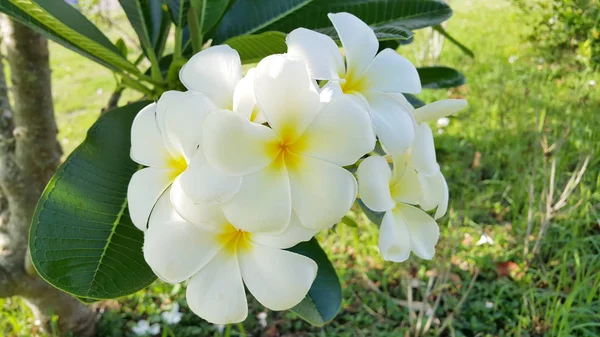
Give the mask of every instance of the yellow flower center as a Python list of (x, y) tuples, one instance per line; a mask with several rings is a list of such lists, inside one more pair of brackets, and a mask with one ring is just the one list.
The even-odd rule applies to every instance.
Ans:
[(363, 76), (357, 78), (350, 73), (347, 73), (344, 81), (340, 81), (341, 90), (346, 94), (351, 94), (356, 92), (360, 92), (364, 91), (367, 87), (366, 78)]
[(227, 224), (224, 229), (221, 233), (217, 235), (217, 240), (222, 246), (223, 244), (224, 251), (230, 254), (236, 254), (237, 252), (241, 252), (250, 250), (252, 246), (251, 243), (252, 233), (241, 230), (236, 228), (230, 224)]
[(172, 181), (173, 180), (187, 169), (188, 165), (184, 157), (180, 156), (181, 157), (171, 157), (168, 162), (167, 165), (171, 170), (170, 175), (170, 180)]

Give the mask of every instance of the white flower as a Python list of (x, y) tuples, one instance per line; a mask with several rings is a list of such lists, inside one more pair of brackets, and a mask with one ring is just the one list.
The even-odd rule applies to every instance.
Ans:
[(511, 55), (510, 57), (509, 55), (508, 62), (512, 64), (516, 62), (517, 61), (519, 57), (515, 55)]
[[(168, 91), (163, 94), (157, 103), (150, 104), (140, 111), (134, 119), (131, 132), (131, 158), (136, 162), (147, 167), (136, 172), (131, 179), (128, 189), (128, 205), (132, 221), (140, 230), (145, 230), (149, 216), (154, 205), (163, 192), (173, 183), (178, 183), (182, 174), (184, 179), (188, 168), (192, 163), (195, 167), (205, 168), (203, 155), (198, 147), (200, 140), (200, 130), (206, 116), (217, 108), (210, 100), (202, 94), (189, 92)], [(223, 195), (232, 195), (239, 187), (241, 180), (228, 177), (223, 177), (214, 172), (211, 182), (220, 186), (219, 192)]]
[(151, 325), (145, 320), (141, 320), (132, 328), (132, 332), (139, 336), (156, 335), (160, 332), (160, 326), (157, 322)]
[(423, 123), (417, 126), (413, 147), (406, 153), (393, 156), (393, 172), (385, 158), (377, 156), (367, 158), (359, 166), (357, 173), (361, 199), (367, 207), (374, 211), (385, 212), (380, 229), (379, 242), (380, 251), (384, 259), (397, 262), (401, 262), (407, 259), (411, 250), (420, 257), (426, 259), (431, 259), (435, 251), (435, 246), (439, 237), (439, 229), (434, 219), (415, 205), (419, 205), (425, 210), (432, 210), (436, 207), (435, 219), (439, 218), (446, 213), (448, 202), (448, 187), (436, 161), (435, 151), (431, 129)]
[(178, 303), (174, 303), (172, 308), (170, 311), (166, 311), (161, 313), (161, 316), (164, 322), (170, 325), (176, 324), (180, 322), (183, 314), (179, 312), (179, 305)]
[[(179, 74), (181, 82), (192, 92), (200, 93), (208, 97), (219, 110), (233, 111), (255, 123), (262, 124), (265, 120), (256, 102), (254, 94), (254, 83), (255, 69), (250, 69), (244, 78), (242, 75), (242, 66), (238, 52), (226, 45), (211, 47), (196, 54), (182, 67)], [(181, 180), (183, 191), (195, 202), (223, 202), (228, 200), (240, 189), (240, 177), (232, 177), (215, 170), (206, 160), (201, 146), (194, 159), (189, 165), (189, 169), (182, 175)], [(202, 125), (197, 125), (195, 134), (199, 135)], [(189, 111), (190, 115), (195, 112)]]
[(488, 235), (484, 233), (485, 234), (482, 234), (480, 238), (476, 244), (477, 246), (487, 244), (492, 245), (494, 244), (494, 240)]
[(306, 60), (311, 78), (330, 81), (323, 87), (324, 96), (333, 97), (342, 93), (353, 96), (368, 105), (371, 118), (379, 140), (390, 153), (400, 153), (410, 146), (414, 134), (412, 118), (404, 102), (398, 99), (398, 94), (403, 93), (418, 94), (421, 90), (420, 80), (416, 69), (412, 63), (392, 49), (386, 49), (377, 54), (379, 43), (373, 30), (358, 18), (348, 13), (328, 14), (344, 48), (345, 60), (335, 42), (326, 35), (302, 28), (293, 31), (287, 36), (288, 54)]
[(314, 82), (310, 79), (304, 62), (285, 55), (272, 55), (262, 60), (257, 66), (254, 84), (256, 100), (270, 127), (251, 122), (237, 113), (224, 111), (216, 112), (208, 116), (203, 127), (203, 147), (209, 163), (226, 174), (244, 177), (239, 192), (230, 200), (223, 204), (225, 216), (235, 227), (248, 231), (279, 232), (286, 228), (294, 214), (308, 228), (320, 229), (327, 228), (336, 223), (345, 215), (354, 202), (357, 190), (356, 181), (352, 174), (341, 167), (353, 164), (362, 156), (374, 148), (375, 140), (368, 114), (362, 106), (348, 97), (342, 96), (322, 105)]
[(444, 117), (437, 119), (437, 126), (440, 128), (444, 128), (448, 126), (450, 122), (449, 118), (445, 117)]
[(144, 258), (160, 279), (170, 283), (178, 283), (189, 279), (186, 296), (189, 307), (196, 314), (214, 324), (225, 324), (243, 321), (247, 316), (248, 309), (244, 285), (262, 305), (272, 310), (286, 310), (298, 304), (306, 295), (316, 276), (317, 264), (307, 257), (284, 250), (309, 239), (316, 233), (306, 229), (299, 224), (297, 218), (293, 218), (286, 231), (277, 236), (267, 235), (257, 231), (252, 232), (240, 230), (227, 221), (218, 203), (206, 204), (195, 204), (184, 195), (177, 185), (172, 185), (170, 197), (180, 207), (175, 211), (166, 192), (157, 203), (149, 221), (149, 227), (144, 236)]
[(258, 323), (260, 327), (265, 328), (267, 325), (267, 313), (265, 312), (261, 312), (255, 317), (258, 319)]
[[(413, 109), (411, 105), (410, 110), (414, 117), (415, 122), (418, 124), (425, 122), (430, 122), (434, 121), (453, 115), (458, 112), (464, 109), (467, 105), (467, 101), (463, 99), (446, 99), (427, 104), (417, 109)], [(402, 99), (406, 99), (403, 96)]]

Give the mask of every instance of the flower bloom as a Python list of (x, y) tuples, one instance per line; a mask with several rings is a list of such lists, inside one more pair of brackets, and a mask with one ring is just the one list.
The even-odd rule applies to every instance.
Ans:
[(133, 333), (139, 336), (157, 335), (160, 331), (160, 326), (157, 322), (151, 325), (145, 320), (140, 320), (132, 329)]
[(302, 28), (293, 31), (287, 36), (288, 54), (305, 60), (312, 79), (329, 80), (323, 88), (324, 96), (349, 95), (355, 97), (368, 106), (369, 112), (378, 138), (386, 150), (391, 153), (401, 153), (409, 147), (414, 136), (413, 122), (410, 112), (398, 96), (402, 93), (418, 94), (421, 90), (420, 79), (416, 69), (408, 60), (401, 56), (394, 50), (388, 48), (377, 54), (379, 43), (373, 30), (358, 18), (348, 13), (327, 14), (338, 34), (344, 49), (346, 63), (335, 42), (329, 37), (323, 34)]
[(131, 158), (136, 162), (147, 167), (136, 172), (131, 179), (128, 188), (128, 205), (132, 221), (141, 231), (146, 229), (149, 216), (156, 202), (166, 189), (177, 180), (180, 175), (186, 171), (196, 152), (200, 140), (198, 131), (203, 122), (206, 115), (217, 108), (205, 95), (187, 92), (170, 91), (163, 94), (157, 103), (153, 103), (147, 106), (138, 113), (133, 122), (131, 133)]
[(315, 232), (304, 229), (294, 217), (285, 232), (275, 236), (255, 231), (244, 231), (232, 225), (225, 217), (219, 204), (193, 204), (179, 189), (180, 185), (172, 185), (171, 198), (183, 198), (173, 202), (180, 206), (176, 212), (166, 194), (158, 200), (149, 222), (149, 227), (144, 236), (144, 256), (149, 265), (162, 280), (172, 283), (178, 283), (189, 279), (186, 297), (190, 310), (213, 324), (227, 324), (244, 321), (248, 311), (244, 284), (260, 303), (271, 310), (286, 310), (298, 304), (306, 295), (316, 277), (317, 265), (310, 258), (284, 250), (311, 238)]
[(171, 310), (170, 311), (166, 311), (161, 313), (161, 317), (165, 323), (169, 324), (170, 325), (176, 324), (180, 322), (183, 314), (179, 311), (179, 305), (178, 303), (174, 303)]
[(248, 231), (262, 231), (279, 232), (286, 228), (294, 214), (303, 226), (315, 229), (328, 228), (344, 216), (353, 204), (357, 191), (356, 181), (352, 174), (341, 167), (354, 164), (361, 156), (374, 149), (375, 139), (368, 114), (362, 106), (351, 99), (343, 96), (321, 104), (315, 81), (311, 80), (304, 62), (286, 55), (272, 55), (262, 60), (257, 66), (254, 82), (254, 89), (256, 101), (269, 126), (253, 123), (236, 112), (222, 111), (214, 112), (207, 117), (202, 132), (202, 144), (208, 161), (212, 166), (226, 174), (243, 177), (239, 192), (223, 205), (225, 216), (235, 227)]
[[(357, 171), (361, 199), (368, 208), (377, 212), (385, 212), (380, 228), (379, 243), (380, 252), (386, 260), (401, 262), (407, 259), (411, 250), (421, 258), (429, 259), (433, 257), (439, 234), (439, 229), (434, 219), (424, 211), (436, 209), (435, 220), (446, 214), (449, 199), (448, 186), (437, 162), (432, 131), (425, 122), (452, 114), (465, 107), (467, 103), (463, 100), (444, 100), (416, 109), (411, 109), (416, 121), (421, 122), (415, 128), (415, 137), (411, 148), (404, 153), (393, 155), (393, 171), (384, 157), (376, 156), (370, 157), (361, 162)], [(419, 205), (422, 209), (414, 206)]]

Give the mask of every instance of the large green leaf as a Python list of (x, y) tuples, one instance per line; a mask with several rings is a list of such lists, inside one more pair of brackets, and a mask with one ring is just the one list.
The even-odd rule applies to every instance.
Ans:
[(192, 6), (201, 17), (198, 18), (202, 29), (202, 33), (205, 33), (214, 27), (221, 18), (225, 12), (229, 4), (229, 0), (190, 0), (192, 5)]
[(287, 46), (285, 42), (286, 34), (279, 32), (267, 32), (257, 35), (246, 35), (235, 37), (224, 42), (239, 52), (242, 63), (255, 63), (259, 61), (263, 58), (272, 54), (285, 53), (287, 49)]
[(443, 0), (314, 0), (309, 4), (278, 20), (260, 29), (261, 30), (272, 30), (288, 32), (298, 27), (304, 27), (310, 29), (316, 29), (328, 27), (332, 25), (327, 16), (328, 13), (347, 12), (356, 15), (372, 27), (387, 26), (402, 27), (408, 30), (413, 30), (434, 25), (446, 20), (453, 14), (451, 9)]
[(137, 112), (149, 102), (138, 102), (130, 105), (112, 110), (103, 114), (89, 131), (85, 140), (63, 163), (49, 182), (39, 201), (33, 218), (29, 243), (33, 264), (43, 279), (56, 287), (86, 300), (113, 298), (130, 294), (147, 286), (156, 278), (144, 259), (142, 254), (143, 234), (131, 222), (127, 205), (127, 187), (130, 179), (139, 166), (130, 159), (130, 131), (132, 122)]
[(434, 89), (448, 88), (455, 87), (465, 84), (466, 81), (464, 76), (456, 70), (451, 68), (440, 66), (435, 66), (433, 67), (425, 67), (417, 68), (420, 77), (421, 83), (423, 88)]
[(187, 12), (190, 7), (190, 0), (167, 0), (167, 4), (173, 22), (176, 26), (181, 27), (187, 27)]
[(162, 4), (162, 0), (119, 0), (120, 3), (127, 17), (138, 36), (141, 44), (145, 49), (154, 48), (158, 43), (161, 32), (161, 24), (163, 15)]
[[(374, 26), (370, 27), (374, 30), (376, 36), (379, 41), (387, 41), (408, 40), (413, 36), (413, 32), (404, 27), (400, 25), (394, 24), (382, 24), (384, 25)], [(324, 34), (329, 36), (335, 40), (339, 40), (338, 34), (332, 26), (328, 27), (315, 29)], [(396, 43), (396, 48), (398, 45)]]
[(312, 0), (236, 0), (225, 14), (217, 26), (214, 39), (215, 44), (219, 44), (228, 39), (237, 36), (251, 34), (260, 30), (267, 31), (274, 30), (282, 31), (279, 29), (264, 29), (267, 27), (296, 11), (304, 6), (308, 5)]
[(51, 39), (115, 71), (127, 71), (138, 74), (138, 69), (121, 55), (119, 51), (97, 28), (75, 9), (63, 1), (49, 0), (0, 0), (0, 10), (21, 23)]
[(295, 306), (291, 310), (310, 323), (314, 325), (321, 326), (332, 320), (340, 310), (342, 298), (341, 287), (338, 277), (333, 266), (315, 238), (309, 241), (301, 243), (289, 249), (291, 251), (308, 257), (317, 263), (318, 267), (317, 275), (315, 280), (307, 295), (302, 302)]

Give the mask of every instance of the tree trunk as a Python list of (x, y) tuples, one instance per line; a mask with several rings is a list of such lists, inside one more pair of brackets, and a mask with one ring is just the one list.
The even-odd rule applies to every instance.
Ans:
[(96, 316), (92, 310), (71, 296), (49, 285), (40, 278), (32, 267), (28, 253), (28, 235), (30, 224), (36, 204), (46, 184), (58, 166), (62, 152), (60, 145), (57, 140), (57, 128), (54, 116), (52, 96), (48, 46), (46, 39), (17, 22), (5, 21), (4, 37), (11, 74), (14, 109), (11, 108), (8, 98), (3, 66), (0, 67), (0, 298), (17, 295), (24, 298), (42, 324), (47, 324), (51, 315), (58, 315), (58, 326), (61, 333), (71, 333), (76, 336), (94, 336)]

